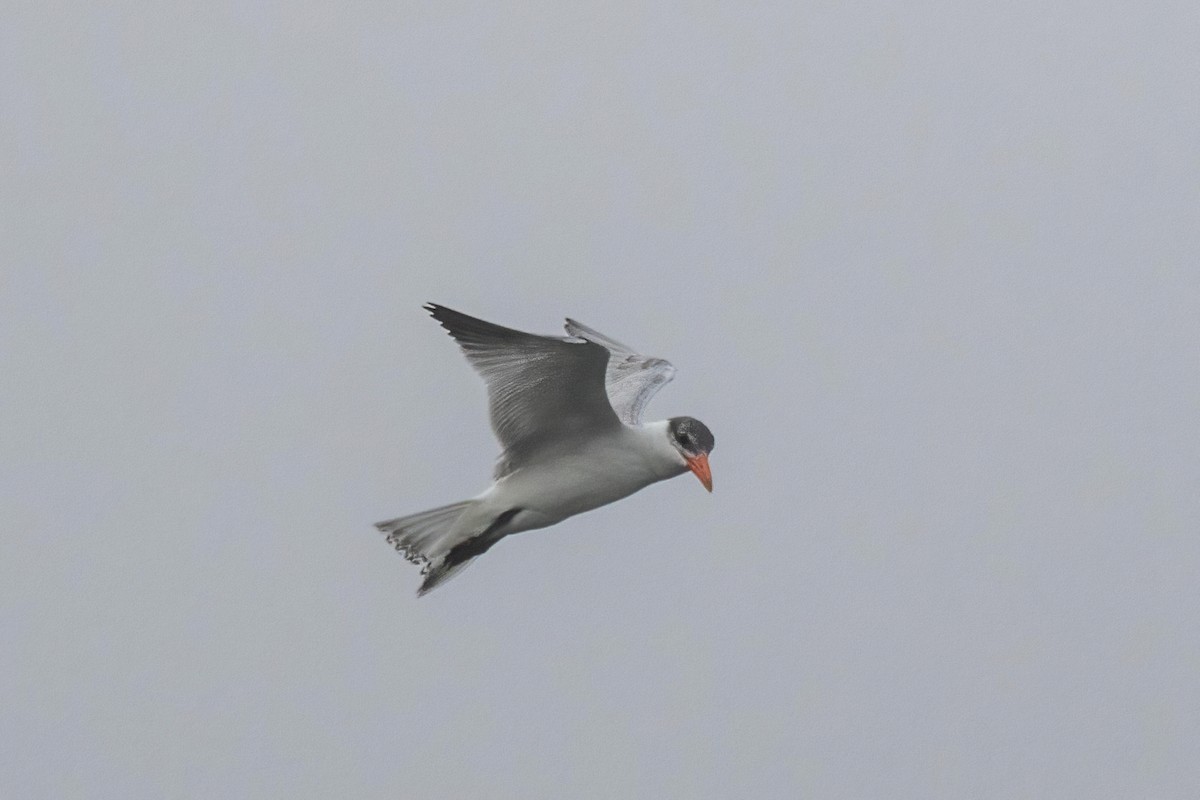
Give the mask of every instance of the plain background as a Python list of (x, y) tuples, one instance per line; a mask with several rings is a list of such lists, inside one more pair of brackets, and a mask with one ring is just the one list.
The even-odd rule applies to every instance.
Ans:
[[(8, 3), (0, 21), (0, 347), (0, 693), (0, 794), (6, 797), (718, 798), (743, 797), (1195, 798), (1200, 790), (1200, 137), (1200, 8), (1194, 3), (1017, 3), (562, 4), (368, 3)], [(486, 420), (483, 384), (419, 305), (429, 299), (522, 329), (554, 333), (568, 314), (679, 367), (648, 416), (696, 415), (716, 432), (713, 496), (687, 475), (552, 529), (509, 539), (429, 598), (414, 598), (419, 574), (380, 539), (372, 522), (471, 496), (486, 486), (496, 450)]]

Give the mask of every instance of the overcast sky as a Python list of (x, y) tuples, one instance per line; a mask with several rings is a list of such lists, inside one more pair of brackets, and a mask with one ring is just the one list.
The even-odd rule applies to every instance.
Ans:
[[(1200, 8), (1194, 3), (1016, 2), (632, 4), (290, 3), (118, 4), (16, 3), (0, 15), (0, 794), (5, 797), (706, 798), (1195, 798), (1200, 781)], [(715, 432), (714, 495), (686, 475), (550, 529), (507, 539), (450, 584), (417, 601), (418, 570), (388, 548), (371, 523), (475, 495), (488, 484), (494, 454), (482, 382), (420, 305), (429, 299), (520, 329), (555, 333), (567, 314), (678, 366), (678, 378), (650, 404), (649, 418), (693, 414)]]

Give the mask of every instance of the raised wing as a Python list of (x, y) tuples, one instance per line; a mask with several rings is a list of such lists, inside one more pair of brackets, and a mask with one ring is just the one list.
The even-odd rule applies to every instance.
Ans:
[(540, 449), (573, 439), (590, 437), (620, 424), (605, 391), (605, 369), (610, 357), (607, 348), (589, 341), (530, 334), (480, 320), (431, 302), (424, 307), (455, 339), (474, 368), (481, 374), (487, 384), (492, 427), (504, 450), (497, 467), (497, 478), (531, 459)]
[(641, 423), (644, 408), (655, 394), (674, 377), (676, 370), (667, 360), (640, 355), (631, 348), (568, 317), (565, 328), (570, 335), (602, 346), (610, 352), (605, 379), (609, 402), (619, 418), (626, 424), (637, 425)]

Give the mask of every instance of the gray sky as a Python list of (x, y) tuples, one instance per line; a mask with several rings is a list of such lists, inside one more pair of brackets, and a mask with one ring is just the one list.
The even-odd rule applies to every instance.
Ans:
[[(1194, 798), (1200, 782), (1200, 138), (1197, 4), (1018, 3), (639, 5), (566, 11), (561, 4), (15, 4), (0, 19), (0, 355), (0, 631), (0, 796), (13, 797), (725, 798), (729, 797)], [(496, 448), (486, 422), (483, 385), (419, 304), (429, 299), (528, 331), (555, 332), (566, 314), (675, 363), (679, 377), (650, 406), (650, 417), (694, 414), (716, 432), (713, 496), (686, 475), (554, 528), (506, 540), (455, 581), (417, 602), (418, 572), (382, 542), (371, 522), (471, 496), (486, 486)]]

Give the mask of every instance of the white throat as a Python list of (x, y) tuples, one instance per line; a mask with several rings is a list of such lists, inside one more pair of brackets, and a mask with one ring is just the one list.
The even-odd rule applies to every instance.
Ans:
[(663, 420), (646, 423), (629, 429), (638, 439), (637, 448), (645, 455), (656, 477), (663, 479), (681, 474), (688, 469), (684, 456), (674, 444), (669, 429), (669, 421)]

